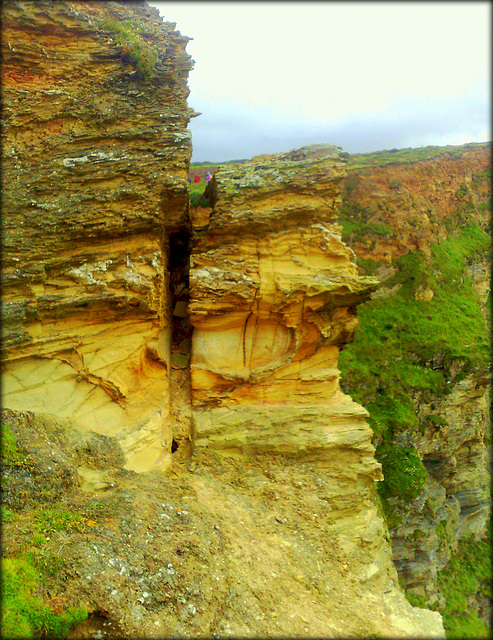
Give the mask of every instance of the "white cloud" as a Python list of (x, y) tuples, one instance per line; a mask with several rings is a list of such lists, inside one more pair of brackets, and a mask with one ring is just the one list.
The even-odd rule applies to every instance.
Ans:
[[(223, 159), (272, 152), (280, 136), (287, 142), (281, 149), (289, 148), (289, 141), (323, 132), (340, 132), (343, 140), (352, 137), (340, 129), (344, 121), (377, 123), (381, 141), (387, 140), (385, 122), (397, 141), (406, 138), (405, 126), (411, 126), (414, 138), (426, 140), (425, 144), (438, 144), (432, 136), (461, 136), (461, 131), (473, 133), (468, 113), (480, 118), (474, 131), (489, 131), (489, 112), (476, 106), (488, 101), (490, 84), (489, 50), (490, 2), (191, 2), (149, 2), (159, 9), (164, 19), (175, 22), (182, 34), (194, 38), (186, 48), (197, 63), (190, 75), (190, 106), (204, 114), (191, 123), (195, 148), (194, 159), (210, 151), (216, 136), (229, 135), (229, 141), (216, 139), (217, 149), (228, 149), (235, 143), (239, 145), (236, 153)], [(361, 125), (361, 148), (370, 140), (380, 148), (373, 124), (365, 134)], [(438, 104), (448, 120), (433, 117)], [(454, 105), (460, 105), (461, 119), (454, 117)], [(468, 103), (471, 111), (464, 111)]]

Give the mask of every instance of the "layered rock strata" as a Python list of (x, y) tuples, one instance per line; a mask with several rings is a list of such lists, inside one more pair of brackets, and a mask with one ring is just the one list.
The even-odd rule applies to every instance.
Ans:
[[(318, 498), (325, 502), (316, 520), (333, 538), (333, 543), (351, 568), (350, 581), (376, 593), (387, 592), (404, 611), (408, 607), (396, 586), (396, 573), (388, 558), (389, 550), (382, 521), (371, 498), (375, 480), (381, 479), (381, 470), (374, 457), (367, 411), (342, 392), (339, 386), (338, 353), (351, 340), (357, 326), (356, 309), (379, 286), (376, 278), (358, 275), (354, 252), (342, 242), (337, 217), (341, 200), (338, 186), (346, 174), (345, 157), (339, 148), (327, 145), (312, 145), (274, 156), (263, 156), (240, 164), (221, 167), (215, 173), (206, 192), (213, 205), (207, 228), (198, 231), (190, 262), (190, 320), (193, 326), (191, 365), (194, 441), (196, 452), (270, 461), (287, 465), (296, 462), (323, 475), (323, 497), (316, 486), (311, 489), (307, 504)], [(440, 634), (441, 623), (436, 613), (428, 612), (422, 620), (407, 627), (389, 624), (388, 632), (395, 635)], [(376, 609), (384, 606), (378, 595), (374, 601)]]
[[(73, 417), (80, 427), (120, 438), (131, 470), (169, 465), (171, 446), (169, 388), (172, 323), (169, 284), (169, 245), (174, 233), (187, 227), (188, 203), (187, 174), (191, 153), (187, 79), (192, 60), (185, 50), (187, 39), (160, 18), (157, 10), (139, 2), (7, 2), (3, 7), (3, 242), (3, 403), (13, 408)], [(141, 63), (151, 56), (151, 64), (143, 73)], [(121, 29), (126, 29), (127, 43), (121, 42)]]
[(207, 446), (244, 452), (266, 450), (311, 455), (320, 451), (323, 458), (328, 447), (344, 447), (345, 434), (351, 434), (352, 445), (368, 463), (369, 476), (377, 474), (369, 441), (370, 432), (365, 422), (366, 411), (339, 390), (337, 362), (340, 347), (350, 340), (357, 325), (355, 310), (357, 304), (367, 299), (378, 283), (375, 278), (359, 276), (352, 251), (342, 242), (336, 216), (340, 198), (337, 186), (346, 172), (338, 147), (315, 145), (293, 151), (218, 170), (209, 185), (210, 197), (214, 204), (207, 230), (197, 241), (191, 255), (190, 282), (190, 320), (194, 328), (191, 367), (196, 447)]
[[(191, 66), (184, 38), (143, 2), (10, 2), (4, 6), (4, 90), (3, 347), (3, 419), (20, 451), (7, 468), (9, 508), (13, 509), (8, 545), (11, 558), (23, 552), (25, 534), (43, 505), (79, 514), (98, 509), (97, 519), (68, 540), (57, 532), (45, 541), (67, 567), (55, 588), (93, 612), (105, 611), (132, 635), (249, 634), (257, 636), (320, 632), (326, 635), (444, 637), (440, 615), (411, 607), (398, 588), (384, 526), (370, 497), (380, 473), (374, 454), (366, 411), (339, 390), (337, 354), (356, 329), (355, 307), (377, 287), (376, 279), (358, 276), (352, 251), (342, 243), (335, 219), (340, 201), (338, 186), (346, 171), (340, 150), (322, 144), (220, 170), (210, 185), (215, 206), (207, 229), (196, 235), (189, 283), (188, 168), (191, 153), (186, 78)], [(168, 469), (173, 451), (191, 437), (192, 419), (196, 449), (193, 465), (170, 474), (133, 472)], [(256, 568), (260, 550), (265, 565)]]

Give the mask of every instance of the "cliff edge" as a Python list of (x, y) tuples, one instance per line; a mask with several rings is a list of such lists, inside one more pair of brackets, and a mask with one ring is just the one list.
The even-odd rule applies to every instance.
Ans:
[(4, 620), (13, 636), (21, 627), (27, 636), (54, 631), (69, 638), (111, 637), (381, 637), (444, 638), (440, 614), (410, 606), (399, 586), (383, 519), (373, 498), (382, 471), (374, 456), (367, 411), (339, 389), (338, 354), (357, 328), (356, 309), (379, 284), (373, 276), (359, 276), (352, 250), (342, 242), (337, 217), (341, 202), (339, 186), (347, 171), (343, 153), (331, 145), (315, 145), (218, 169), (210, 187), (214, 207), (205, 228), (190, 226), (187, 176), (191, 154), (187, 78), (192, 63), (185, 51), (186, 39), (144, 2), (32, 2), (11, 1), (3, 6), (4, 104), (3, 330), (2, 393), (3, 398), (5, 582), (10, 597)]

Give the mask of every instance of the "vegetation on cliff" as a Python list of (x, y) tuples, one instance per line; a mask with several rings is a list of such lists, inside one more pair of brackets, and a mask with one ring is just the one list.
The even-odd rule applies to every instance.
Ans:
[(380, 166), (391, 164), (409, 163), (427, 160), (443, 155), (445, 153), (449, 154), (453, 157), (460, 158), (468, 147), (475, 148), (479, 147), (483, 148), (487, 148), (491, 146), (490, 142), (483, 143), (471, 143), (464, 145), (434, 146), (430, 146), (415, 148), (394, 149), (368, 153), (356, 154), (351, 154), (348, 159), (348, 168), (351, 169)]
[[(468, 184), (460, 183), (455, 192), (456, 209), (439, 218), (433, 218), (433, 208), (429, 209), (429, 226), (436, 234), (423, 243), (423, 230), (419, 248), (411, 246), (390, 256), (378, 254), (378, 244), (391, 246), (400, 235), (388, 211), (382, 197), (373, 208), (352, 195), (363, 172), (371, 182), (372, 168), (449, 156), (459, 160), (469, 149), (490, 146), (486, 144), (455, 147), (396, 150), (349, 157), (341, 220), (343, 236), (356, 252), (361, 273), (382, 276), (382, 292), (358, 308), (360, 326), (353, 342), (339, 355), (342, 388), (369, 410), (378, 459), (382, 464), (385, 480), (379, 484), (378, 491), (391, 534), (402, 524), (409, 502), (420, 497), (430, 475), (433, 463), (425, 460), (415, 444), (446, 428), (447, 420), (440, 408), (460, 382), (468, 378), (487, 379), (490, 354), (487, 321), (489, 311), (479, 294), (473, 276), (475, 266), (489, 262), (490, 240), (487, 214), (492, 202), (488, 196), (490, 171), (473, 171)], [(435, 583), (443, 601), (433, 603), (426, 597), (409, 594), (413, 604), (438, 608), (443, 614), (448, 637), (487, 637), (485, 624), (474, 611), (466, 612), (465, 602), (482, 591), (491, 569), (487, 567), (491, 541), (486, 539), (462, 539)], [(406, 221), (419, 212), (410, 186), (402, 185), (400, 173), (392, 180), (390, 169), (386, 176), (388, 193), (405, 192), (410, 209)], [(375, 190), (383, 191), (381, 181)]]
[(143, 80), (147, 80), (153, 78), (156, 74), (155, 66), (159, 59), (159, 55), (156, 49), (151, 43), (147, 41), (149, 34), (140, 23), (127, 20), (120, 22), (109, 19), (105, 19), (100, 21), (99, 25), (101, 29), (108, 33), (117, 46), (121, 56), (124, 61), (132, 64), (139, 78)]
[[(26, 506), (27, 495), (19, 491), (18, 498), (19, 512), (2, 504), (2, 522), (4, 530), (13, 521), (20, 523), (24, 538), (17, 541), (18, 548), (16, 553), (2, 558), (1, 584), (2, 606), (1, 635), (6, 639), (40, 637), (65, 638), (70, 629), (87, 618), (88, 612), (83, 607), (66, 606), (66, 598), (59, 596), (51, 597), (66, 563), (61, 554), (51, 551), (47, 544), (52, 534), (58, 531), (85, 531), (87, 520), (77, 513), (64, 509), (43, 508), (39, 505)], [(2, 424), (2, 482), (4, 494), (17, 494), (15, 486), (17, 478), (29, 475), (34, 469), (34, 460), (17, 446), (15, 436), (9, 428)]]
[(491, 555), (491, 535), (489, 530), (484, 540), (476, 540), (471, 537), (460, 540), (457, 550), (451, 557), (446, 567), (440, 573), (438, 577), (438, 585), (446, 601), (443, 611), (444, 623), (448, 638), (458, 640), (470, 638), (475, 639), (492, 637), (475, 610), (470, 605), (471, 599), (481, 602), (487, 600), (491, 601), (492, 594), (491, 589), (492, 568)]
[[(384, 439), (385, 434), (403, 428), (420, 429), (420, 424), (414, 409), (413, 398), (419, 391), (421, 396), (440, 395), (447, 393), (451, 385), (473, 370), (486, 367), (489, 357), (488, 337), (478, 298), (466, 269), (468, 261), (485, 256), (489, 246), (489, 236), (474, 222), (469, 222), (456, 237), (451, 237), (431, 247), (431, 257), (426, 257), (422, 251), (412, 251), (396, 261), (397, 272), (384, 283), (387, 288), (399, 287), (394, 295), (375, 299), (359, 309), (361, 328), (356, 334), (354, 343), (342, 353), (340, 361), (346, 386), (370, 411), (372, 425), (376, 434)], [(434, 293), (432, 300), (416, 300), (416, 293), (422, 288), (430, 288)]]

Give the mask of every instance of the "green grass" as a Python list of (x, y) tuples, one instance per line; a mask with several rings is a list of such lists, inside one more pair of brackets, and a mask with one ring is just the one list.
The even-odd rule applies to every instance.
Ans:
[(479, 595), (480, 597), (491, 598), (491, 588), (492, 568), (490, 531), (487, 536), (479, 541), (471, 537), (460, 540), (457, 550), (452, 555), (446, 567), (439, 573), (437, 584), (439, 591), (445, 596), (446, 602), (445, 606), (441, 611), (447, 638), (455, 640), (471, 638), (471, 639), (490, 638), (490, 632), (469, 605), (468, 598)]
[[(369, 233), (380, 237), (384, 237), (388, 238), (397, 237), (398, 233), (396, 229), (382, 223), (372, 222), (368, 219), (375, 214), (367, 208), (356, 204), (349, 204), (346, 200), (343, 204), (338, 219), (343, 228), (343, 234), (345, 238), (349, 238), (353, 241), (361, 241), (368, 237)], [(346, 194), (348, 190), (346, 186)]]
[[(381, 462), (385, 480), (376, 486), (381, 506), (390, 531), (403, 521), (406, 505), (420, 495), (428, 474), (415, 448), (394, 445), (398, 436), (416, 433), (428, 428), (441, 429), (447, 425), (445, 417), (436, 412), (418, 419), (418, 408), (424, 403), (432, 404), (451, 391), (454, 385), (470, 373), (485, 371), (490, 365), (490, 346), (487, 326), (467, 268), (472, 262), (489, 259), (490, 236), (476, 221), (477, 210), (486, 208), (490, 176), (489, 171), (476, 174), (472, 184), (456, 190), (457, 208), (445, 221), (447, 238), (431, 246), (426, 253), (414, 250), (393, 261), (394, 275), (385, 281), (386, 290), (394, 289), (395, 293), (372, 300), (358, 307), (360, 325), (353, 342), (340, 352), (341, 387), (369, 410), (377, 458)], [(489, 637), (485, 626), (467, 600), (473, 595), (490, 596), (491, 550), (488, 537), (487, 541), (462, 540), (448, 565), (439, 575), (438, 588), (448, 601), (442, 612), (448, 639)], [(373, 240), (394, 231), (388, 228), (375, 229), (376, 213), (350, 202), (351, 194), (358, 183), (358, 176), (351, 177), (344, 184), (342, 215), (343, 236), (350, 244), (362, 239)], [(459, 158), (469, 145), (453, 148), (431, 148), (385, 152), (350, 158), (349, 167), (382, 165), (391, 162), (412, 162), (446, 153)], [(384, 263), (357, 257), (360, 273), (375, 275)], [(446, 520), (436, 523), (439, 545), (449, 545)], [(425, 597), (408, 594), (409, 601), (416, 606), (429, 606)], [(471, 189), (485, 201), (474, 204), (469, 198)], [(434, 292), (430, 300), (419, 298), (425, 288)], [(416, 542), (421, 532), (415, 531), (410, 537)], [(391, 186), (397, 190), (402, 186), (396, 183)]]
[(385, 498), (396, 497), (402, 500), (408, 501), (416, 498), (419, 494), (427, 477), (427, 473), (419, 455), (413, 447), (398, 447), (387, 443), (380, 445), (377, 451), (377, 455), (381, 463), (385, 481), (380, 483), (377, 487), (380, 495)]
[(37, 531), (41, 533), (51, 533), (59, 531), (73, 531), (84, 532), (87, 527), (87, 520), (84, 516), (62, 508), (57, 507), (55, 508), (46, 508), (40, 509), (34, 513), (34, 525)]
[[(19, 513), (2, 504), (2, 522), (10, 527), (22, 524), (17, 534), (16, 547), (23, 552), (2, 558), (2, 604), (1, 637), (6, 639), (35, 638), (64, 638), (71, 627), (87, 618), (87, 611), (81, 608), (70, 608), (56, 611), (45, 602), (42, 596), (42, 588), (59, 575), (65, 564), (63, 558), (46, 547), (50, 535), (58, 531), (83, 532), (90, 523), (85, 517), (59, 506), (47, 508), (25, 508)], [(18, 447), (14, 433), (2, 423), (2, 462), (4, 467), (19, 467), (32, 468), (32, 459)]]
[(5, 466), (24, 466), (29, 465), (30, 462), (25, 453), (18, 448), (15, 436), (11, 429), (2, 423), (1, 426), (1, 442), (2, 464)]
[[(423, 432), (427, 426), (442, 427), (445, 419), (436, 415), (420, 421), (416, 413), (420, 402), (430, 402), (448, 393), (456, 383), (473, 371), (484, 370), (489, 366), (490, 351), (488, 334), (478, 298), (466, 269), (467, 265), (474, 260), (487, 257), (490, 243), (488, 234), (473, 220), (463, 216), (463, 210), (458, 207), (451, 235), (439, 243), (431, 246), (430, 256), (415, 250), (394, 261), (396, 273), (384, 283), (389, 288), (398, 285), (399, 289), (392, 295), (372, 300), (357, 308), (360, 325), (353, 342), (340, 352), (339, 364), (342, 388), (369, 410), (378, 460), (382, 463), (385, 480), (379, 484), (378, 490), (389, 527), (395, 527), (400, 522), (399, 501), (407, 501), (418, 495), (427, 473), (415, 452), (394, 447), (393, 442), (396, 435), (403, 432)], [(346, 231), (349, 223), (359, 227), (358, 234), (371, 234), (367, 211), (360, 207), (355, 210), (355, 220), (351, 221), (349, 207), (346, 203)], [(432, 300), (417, 300), (416, 293), (428, 286), (434, 293)], [(358, 259), (367, 274), (374, 273), (378, 265), (374, 261)]]
[(6, 639), (29, 638), (64, 638), (72, 626), (84, 620), (87, 616), (87, 610), (80, 608), (69, 608), (65, 611), (52, 609), (42, 596), (42, 588), (58, 578), (67, 561), (57, 553), (52, 551), (47, 544), (52, 534), (60, 531), (71, 532), (75, 531), (82, 532), (86, 530), (87, 522), (86, 518), (58, 506), (48, 509), (35, 508), (23, 511), (20, 515), (8, 509), (9, 516), (6, 521), (24, 523), (20, 530), (24, 543), (19, 539), (21, 552), (2, 559), (2, 620), (1, 637)]
[(13, 519), (14, 515), (14, 512), (9, 508), (4, 505), (0, 505), (0, 509), (1, 519), (2, 522), (9, 522)]
[[(208, 171), (212, 175), (219, 165), (209, 163), (196, 163), (191, 165), (189, 173), (189, 178), (191, 181), (189, 184), (189, 191), (190, 205), (192, 206), (210, 207), (211, 205), (208, 199), (205, 197), (204, 192), (207, 185), (206, 176)], [(200, 178), (200, 182), (196, 183), (194, 178), (198, 174)]]
[[(381, 166), (389, 164), (400, 164), (428, 160), (446, 153), (450, 154), (453, 158), (460, 158), (469, 148), (487, 148), (492, 145), (489, 141), (484, 143), (471, 143), (464, 145), (454, 146), (431, 146), (415, 148), (394, 149), (362, 154), (351, 154), (348, 159), (348, 170), (368, 167)], [(394, 188), (398, 188), (397, 184)]]
[(118, 47), (121, 56), (124, 61), (132, 64), (139, 78), (145, 80), (153, 78), (156, 74), (155, 64), (159, 61), (159, 56), (157, 50), (145, 39), (146, 31), (139, 23), (134, 23), (128, 20), (119, 22), (115, 20), (104, 19), (99, 23), (99, 27), (110, 35)]
[[(487, 368), (489, 361), (489, 343), (485, 324), (478, 299), (466, 270), (466, 265), (470, 260), (486, 255), (489, 245), (489, 236), (472, 221), (457, 235), (432, 246), (430, 258), (419, 251), (410, 252), (394, 262), (397, 273), (386, 281), (386, 286), (400, 285), (400, 289), (394, 295), (373, 300), (360, 306), (358, 310), (360, 329), (356, 332), (354, 342), (340, 353), (340, 365), (344, 387), (370, 410), (372, 426), (378, 436), (389, 429), (393, 432), (408, 429), (417, 429), (419, 422), (415, 414), (414, 397), (418, 392), (441, 396), (449, 391), (450, 385), (474, 369)], [(417, 301), (414, 294), (423, 286), (430, 287), (435, 293), (430, 301)]]
[(87, 610), (80, 608), (70, 608), (58, 613), (42, 601), (40, 597), (36, 594), (36, 590), (42, 581), (43, 575), (27, 557), (2, 558), (2, 620), (1, 635), (5, 640), (12, 639), (48, 637), (56, 639), (65, 637), (70, 629), (87, 618)]

